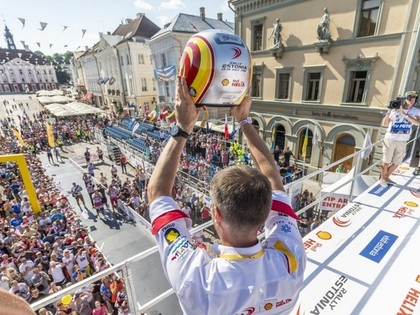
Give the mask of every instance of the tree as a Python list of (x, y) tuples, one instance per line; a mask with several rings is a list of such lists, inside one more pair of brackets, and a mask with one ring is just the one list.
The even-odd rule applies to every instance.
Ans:
[(35, 51), (35, 55), (36, 54), (46, 60), (47, 63), (54, 65), (55, 70), (58, 83), (63, 85), (68, 84), (70, 83), (71, 79), (71, 77), (68, 70), (70, 65), (71, 59), (73, 58), (73, 54), (69, 51), (63, 54), (56, 53), (51, 56), (46, 55), (40, 51)]

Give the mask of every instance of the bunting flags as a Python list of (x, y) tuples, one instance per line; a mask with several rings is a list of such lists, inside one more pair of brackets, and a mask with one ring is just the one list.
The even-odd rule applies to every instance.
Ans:
[(50, 50), (53, 45), (53, 44), (50, 43), (49, 46)]
[(44, 30), (48, 24), (49, 23), (44, 22), (40, 22), (41, 28), (38, 30), (43, 31), (44, 31)]
[(18, 18), (19, 20), (22, 24), (22, 30), (24, 28), (25, 24), (25, 19), (23, 18)]
[(69, 27), (67, 26), (63, 26), (63, 32)]
[(24, 146), (25, 148), (26, 144), (22, 137), (20, 133), (17, 129), (13, 129), (13, 132), (16, 137), (23, 148)]
[(176, 79), (176, 69), (175, 65), (172, 65), (170, 66), (158, 69), (154, 69), (154, 71), (155, 79), (161, 81), (172, 81)]
[(229, 129), (228, 131), (228, 126), (227, 113), (225, 113), (225, 119), (224, 128), (224, 132), (225, 140), (229, 140), (230, 138)]
[(21, 41), (23, 47), (25, 47), (26, 43), (25, 45), (25, 41)]
[(41, 46), (40, 42), (35, 43), (37, 44), (40, 49), (41, 47)]
[(229, 138), (232, 139), (233, 139), (234, 135), (237, 133), (237, 129), (236, 128), (229, 134)]
[(149, 120), (156, 120), (159, 116), (159, 110), (157, 105), (156, 104), (152, 112), (147, 116)]
[(52, 148), (56, 147), (55, 146), (55, 141), (52, 127), (50, 123), (48, 121), (46, 124), (46, 129), (48, 140), (49, 146)]
[(82, 38), (83, 38), (87, 30), (86, 29), (82, 29)]
[(368, 159), (372, 150), (371, 144), (372, 145), (371, 139), (369, 133), (366, 133), (366, 135), (364, 141), (362, 152), (360, 155), (360, 157), (364, 159)]
[(307, 125), (305, 135), (302, 147), (302, 154), (301, 154), (304, 159), (305, 159), (307, 154), (308, 138), (309, 138), (308, 135), (308, 127)]

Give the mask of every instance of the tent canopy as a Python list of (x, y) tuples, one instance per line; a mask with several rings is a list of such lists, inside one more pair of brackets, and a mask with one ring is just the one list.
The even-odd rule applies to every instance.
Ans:
[(38, 97), (43, 96), (50, 96), (63, 95), (63, 91), (55, 89), (56, 90), (47, 91), (49, 90), (41, 90), (36, 93), (36, 94)]
[(73, 116), (77, 116), (89, 114), (97, 114), (106, 113), (106, 112), (102, 110), (83, 103), (77, 102), (71, 102), (73, 103), (65, 104), (60, 104), (56, 103), (47, 105), (44, 107), (55, 116), (60, 117)]
[(44, 96), (38, 97), (38, 101), (42, 104), (62, 103), (68, 103), (74, 101), (74, 99), (65, 96), (59, 95), (55, 95), (57, 96), (50, 96), (52, 97)]

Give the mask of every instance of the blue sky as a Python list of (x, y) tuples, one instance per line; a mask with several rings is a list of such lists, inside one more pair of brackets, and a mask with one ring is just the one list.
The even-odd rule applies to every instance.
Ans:
[[(4, 21), (6, 23), (13, 35), (15, 44), (18, 49), (23, 49), (22, 40), (33, 51), (39, 50), (48, 55), (58, 52), (73, 51), (80, 47), (91, 46), (99, 40), (99, 32), (114, 31), (121, 21), (127, 18), (135, 19), (137, 13), (145, 13), (147, 17), (160, 27), (169, 21), (179, 13), (186, 13), (199, 16), (199, 7), (206, 7), (206, 17), (217, 18), (217, 13), (223, 13), (223, 19), (234, 22), (234, 15), (227, 5), (228, 0), (103, 0), (14, 0), (0, 0), (0, 12), (1, 16), (0, 27), (0, 48), (7, 48), (4, 36)], [(47, 23), (45, 29), (41, 32), (41, 22)], [(25, 19), (25, 25), (21, 22), (18, 18)], [(82, 39), (83, 30), (87, 30)]]

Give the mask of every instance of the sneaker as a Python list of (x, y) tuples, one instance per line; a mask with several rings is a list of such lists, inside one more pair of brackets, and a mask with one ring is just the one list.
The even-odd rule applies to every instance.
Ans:
[(420, 175), (420, 168), (418, 167), (416, 167), (413, 173), (413, 175), (417, 175), (415, 176)]
[(388, 186), (388, 182), (385, 180), (381, 179), (379, 182), (380, 184), (383, 188), (387, 188)]
[(386, 181), (388, 181), (386, 182), (392, 185), (397, 185), (397, 183), (392, 180), (388, 178)]

